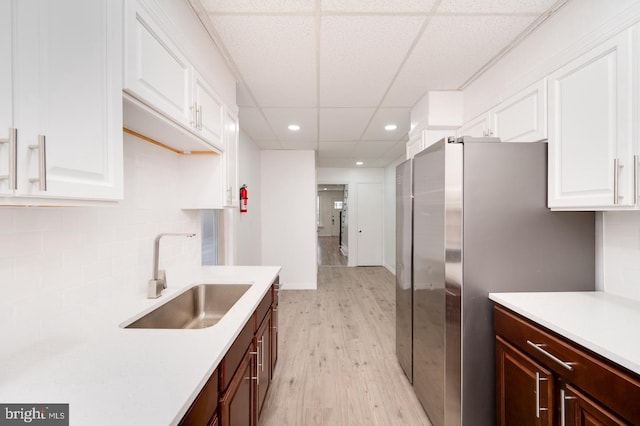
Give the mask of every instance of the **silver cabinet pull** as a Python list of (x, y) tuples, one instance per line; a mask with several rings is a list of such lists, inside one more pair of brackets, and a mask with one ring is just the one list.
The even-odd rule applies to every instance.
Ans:
[(573, 396), (567, 396), (564, 388), (562, 388), (560, 392), (560, 398), (561, 408), (560, 406), (561, 414), (561, 426), (566, 426), (566, 410), (565, 401), (568, 400), (573, 400), (577, 398)]
[(255, 370), (256, 376), (251, 378), (254, 380), (256, 380), (256, 384), (259, 385), (260, 379), (258, 369), (259, 362), (258, 361), (259, 354), (259, 350), (254, 351), (256, 352), (250, 352), (250, 355), (254, 355), (256, 358), (256, 368)]
[(634, 169), (633, 167), (634, 172), (633, 175), (634, 183), (633, 187), (634, 193), (634, 205), (637, 205), (639, 197), (638, 196), (639, 185), (638, 184), (639, 170), (638, 155), (636, 154), (633, 159), (634, 163)]
[(203, 129), (202, 120), (202, 106), (199, 104), (198, 103), (196, 108), (197, 126), (200, 131), (201, 130)]
[(536, 372), (536, 418), (540, 418), (540, 412), (542, 411), (546, 411), (549, 409), (547, 408), (540, 407), (540, 381), (545, 381), (548, 379), (546, 378), (540, 377), (540, 372)]
[(8, 137), (5, 139), (0, 139), (0, 144), (8, 144), (8, 175), (4, 176), (0, 176), (0, 180), (7, 180), (8, 182), (9, 190), (17, 190), (17, 128), (8, 128)]
[(265, 358), (264, 353), (264, 349), (265, 345), (264, 344), (264, 336), (262, 336), (260, 340), (261, 355), (260, 360), (261, 358), (261, 363), (259, 364), (261, 368), (261, 371), (264, 371), (265, 361), (264, 363)]
[(29, 145), (29, 150), (38, 150), (38, 178), (31, 178), (28, 180), (32, 183), (37, 183), (40, 191), (47, 191), (47, 177), (46, 154), (46, 137), (43, 135), (38, 135), (38, 145)]
[(619, 188), (619, 177), (618, 173), (619, 167), (619, 160), (618, 158), (614, 158), (614, 172), (613, 193), (614, 198), (613, 202), (616, 206), (619, 202), (618, 198)]
[(569, 370), (569, 371), (573, 371), (572, 362), (566, 362), (561, 360), (555, 356), (548, 352), (542, 348), (543, 344), (534, 343), (527, 339), (527, 344), (550, 359), (554, 361), (563, 367)]

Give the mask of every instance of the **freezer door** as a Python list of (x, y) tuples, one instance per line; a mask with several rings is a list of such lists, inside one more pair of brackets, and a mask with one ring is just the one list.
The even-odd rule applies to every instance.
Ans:
[(445, 286), (445, 232), (444, 227), (445, 197), (445, 170), (444, 166), (445, 150), (445, 142), (439, 142), (414, 158), (414, 176), (413, 181), (414, 199), (413, 256), (414, 274), (413, 285), (414, 335), (413, 354), (414, 390), (434, 426), (443, 425), (444, 409), (444, 366)]
[(396, 352), (398, 361), (411, 383), (412, 379), (412, 313), (413, 309), (412, 302), (412, 196), (411, 188), (412, 182), (412, 159), (397, 166), (396, 171)]

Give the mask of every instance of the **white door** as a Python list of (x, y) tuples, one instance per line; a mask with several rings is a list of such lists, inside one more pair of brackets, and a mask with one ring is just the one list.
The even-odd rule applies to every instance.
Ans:
[(223, 133), (224, 111), (223, 105), (210, 85), (198, 74), (194, 72), (194, 95), (196, 114), (195, 130), (206, 140), (211, 144), (215, 146), (224, 148), (223, 143)]
[(493, 135), (501, 138), (502, 142), (531, 142), (543, 140), (547, 138), (546, 118), (546, 81), (544, 79), (520, 92), (503, 102), (491, 111)]
[(357, 200), (357, 227), (356, 231), (357, 245), (357, 265), (361, 266), (382, 265), (382, 234), (383, 188), (382, 184), (374, 183), (362, 183), (358, 185)]

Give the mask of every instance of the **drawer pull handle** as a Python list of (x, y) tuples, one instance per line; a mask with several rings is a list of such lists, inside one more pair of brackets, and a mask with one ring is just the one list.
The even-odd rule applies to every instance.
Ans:
[(570, 371), (573, 371), (572, 362), (566, 362), (561, 360), (555, 356), (548, 352), (542, 348), (543, 344), (538, 344), (534, 343), (529, 340), (526, 340), (527, 344), (538, 351), (539, 352), (546, 356)]

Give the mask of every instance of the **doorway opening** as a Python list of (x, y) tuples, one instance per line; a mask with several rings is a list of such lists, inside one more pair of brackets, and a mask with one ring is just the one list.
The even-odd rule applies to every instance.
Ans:
[(348, 262), (348, 185), (342, 184), (319, 184), (317, 188), (316, 211), (317, 232), (318, 238), (317, 263), (324, 266), (347, 266)]

